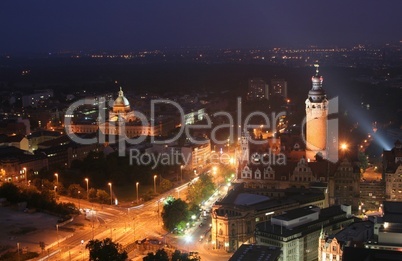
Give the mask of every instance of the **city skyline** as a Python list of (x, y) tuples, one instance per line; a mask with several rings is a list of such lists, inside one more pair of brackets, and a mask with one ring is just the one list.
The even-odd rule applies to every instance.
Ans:
[(215, 48), (233, 47), (238, 48), (267, 47), (289, 47), (313, 45), (326, 46), (341, 46), (362, 43), (400, 42), (402, 29), (396, 25), (402, 24), (402, 19), (398, 13), (402, 5), (400, 1), (391, 0), (381, 5), (376, 1), (332, 2), (312, 1), (308, 3), (293, 1), (248, 2), (212, 1), (194, 2), (177, 1), (161, 2), (162, 1), (119, 3), (100, 1), (88, 1), (84, 2), (72, 1), (65, 3), (48, 3), (44, 1), (29, 2), (25, 1), (2, 3), (0, 10), (0, 22), (4, 25), (0, 30), (3, 41), (0, 49), (0, 53), (43, 52), (64, 51), (97, 50), (122, 51), (149, 48), (169, 48), (207, 46)]

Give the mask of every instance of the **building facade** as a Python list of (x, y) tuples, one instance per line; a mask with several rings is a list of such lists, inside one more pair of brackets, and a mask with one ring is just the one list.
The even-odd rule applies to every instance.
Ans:
[(285, 211), (313, 204), (322, 207), (326, 206), (325, 197), (320, 190), (303, 190), (298, 189), (294, 190), (268, 189), (246, 189), (243, 184), (235, 184), (229, 191), (226, 197), (217, 201), (213, 206), (211, 214), (212, 218), (212, 227), (211, 231), (212, 239), (212, 243), (215, 249), (223, 249), (229, 252), (234, 251), (244, 243), (255, 243), (254, 236), (254, 232), (257, 224), (261, 222), (268, 221), (274, 216), (281, 214)]
[(251, 101), (260, 100), (269, 100), (269, 90), (268, 85), (265, 81), (260, 78), (249, 79), (248, 85), (247, 100)]
[(334, 174), (330, 179), (329, 190), (329, 200), (330, 205), (346, 204), (352, 206), (352, 210), (357, 211), (359, 206), (360, 200), (360, 173), (359, 168), (356, 168), (352, 163), (345, 159), (338, 166)]
[(334, 206), (322, 209), (312, 205), (288, 211), (284, 214), (272, 217), (270, 221), (258, 224), (256, 228), (256, 240), (257, 244), (263, 245), (280, 247), (282, 250), (282, 254), (279, 260), (287, 261), (318, 260), (319, 239), (324, 231), (328, 233), (339, 231), (342, 227), (346, 227), (353, 222), (350, 207), (344, 206)]
[(397, 168), (395, 172), (396, 173), (391, 173), (387, 172), (386, 175), (385, 180), (386, 188), (386, 192), (385, 196), (386, 200), (395, 201), (402, 201), (402, 164), (400, 164)]

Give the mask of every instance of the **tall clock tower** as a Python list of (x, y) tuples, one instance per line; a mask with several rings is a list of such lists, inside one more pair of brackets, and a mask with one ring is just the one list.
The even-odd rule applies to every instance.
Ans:
[(326, 158), (327, 136), (327, 125), (328, 105), (328, 101), (326, 97), (326, 93), (322, 87), (323, 77), (319, 75), (319, 66), (320, 65), (316, 64), (316, 74), (312, 78), (312, 87), (308, 94), (308, 97), (305, 102), (306, 108), (306, 155), (307, 159), (314, 160), (317, 154), (321, 154), (322, 157)]

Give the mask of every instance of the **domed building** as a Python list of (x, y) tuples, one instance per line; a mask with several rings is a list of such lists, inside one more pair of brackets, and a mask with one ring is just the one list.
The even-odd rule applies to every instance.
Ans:
[(115, 101), (114, 101), (112, 110), (109, 113), (109, 120), (114, 122), (119, 120), (127, 122), (131, 122), (135, 120), (135, 118), (134, 111), (131, 110), (129, 102), (126, 97), (125, 97), (121, 87), (118, 93), (118, 96)]

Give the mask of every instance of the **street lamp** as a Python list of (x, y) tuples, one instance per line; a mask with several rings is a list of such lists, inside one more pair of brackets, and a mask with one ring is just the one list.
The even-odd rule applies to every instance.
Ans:
[(23, 168), (24, 172), (25, 183), (27, 186), (28, 181), (27, 183), (27, 171), (26, 167)]
[(181, 177), (180, 182), (182, 182), (182, 173), (183, 165), (180, 165), (180, 169)]
[(81, 191), (78, 191), (78, 199), (79, 209), (81, 209), (80, 206), (80, 195)]
[(346, 143), (342, 143), (341, 145), (341, 149), (344, 151), (347, 150), (348, 146)]
[(156, 181), (157, 175), (154, 175), (154, 194), (156, 194)]
[(56, 176), (56, 181), (55, 192), (57, 196), (57, 187), (59, 182), (58, 178), (58, 176), (59, 178), (58, 173), (53, 174)]
[(86, 183), (87, 187), (87, 200), (89, 200), (89, 179), (87, 178), (85, 178)]
[(137, 201), (137, 205), (139, 202), (139, 182), (136, 182), (136, 191)]
[(110, 195), (111, 205), (113, 205), (112, 189), (112, 184), (110, 181), (108, 184), (110, 188)]
[(340, 147), (341, 151), (342, 149), (343, 155), (341, 156), (346, 157), (346, 152), (348, 149), (348, 144), (346, 143), (342, 143)]

